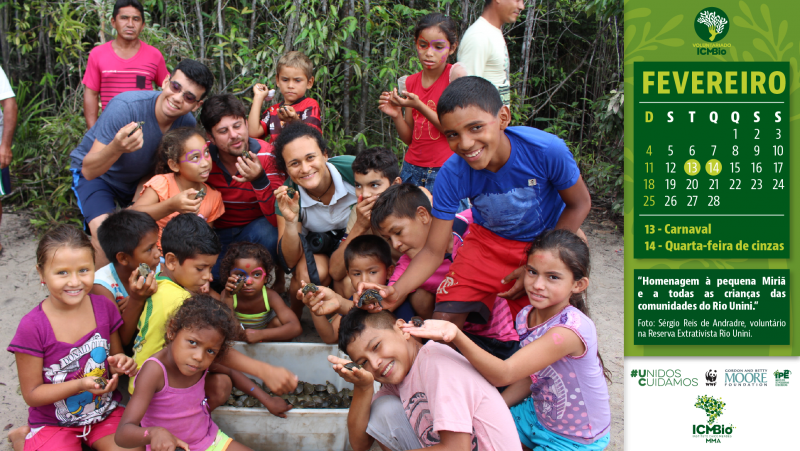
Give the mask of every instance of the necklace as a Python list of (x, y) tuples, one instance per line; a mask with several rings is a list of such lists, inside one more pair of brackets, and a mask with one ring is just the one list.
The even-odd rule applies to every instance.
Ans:
[(328, 191), (333, 186), (334, 182), (331, 175), (331, 180), (329, 185), (327, 189), (324, 191), (322, 195), (318, 197), (314, 195), (309, 192), (307, 193), (311, 196), (309, 197), (315, 198), (318, 202), (322, 203), (321, 198), (325, 196), (325, 195)]

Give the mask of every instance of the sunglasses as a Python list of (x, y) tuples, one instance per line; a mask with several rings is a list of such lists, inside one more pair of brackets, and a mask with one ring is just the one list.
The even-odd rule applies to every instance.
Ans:
[[(197, 97), (192, 93), (188, 91), (183, 92), (183, 97), (186, 102), (190, 104), (194, 104), (197, 100)], [(178, 82), (170, 79), (170, 86), (172, 91), (178, 94), (182, 93), (182, 85)]]

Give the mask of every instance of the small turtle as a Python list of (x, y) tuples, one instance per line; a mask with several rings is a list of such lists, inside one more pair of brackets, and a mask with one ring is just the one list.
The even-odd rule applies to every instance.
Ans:
[(107, 386), (107, 380), (101, 377), (96, 377), (95, 379), (94, 377), (94, 382), (98, 385), (99, 385), (101, 389), (105, 389)]
[(312, 283), (308, 283), (303, 287), (302, 292), (304, 295), (310, 292), (314, 293), (318, 292), (319, 288), (314, 284)]
[(245, 394), (242, 390), (240, 390), (237, 388), (233, 388), (232, 392), (232, 396), (233, 396), (237, 398)]
[(421, 327), (424, 325), (424, 321), (421, 317), (417, 316), (413, 316), (410, 320), (411, 323), (416, 327)]
[(293, 199), (297, 191), (295, 188), (291, 187), (289, 187), (286, 192), (287, 196), (291, 199)]
[(318, 393), (324, 393), (327, 391), (326, 386), (327, 385), (321, 384), (317, 384), (313, 387), (315, 387), (315, 391)]
[(304, 390), (304, 387), (302, 383), (298, 383), (296, 389), (294, 390), (294, 394), (298, 396), (303, 394)]
[(258, 401), (256, 398), (252, 397), (248, 397), (244, 402), (245, 407), (255, 407), (258, 402)]
[(310, 395), (315, 392), (315, 386), (309, 383), (304, 383), (303, 386), (303, 393), (306, 395)]
[(138, 271), (139, 275), (145, 278), (152, 272), (150, 266), (145, 263), (141, 263), (138, 268)]
[(378, 304), (378, 306), (382, 307), (381, 302), (383, 298), (382, 297), (377, 290), (371, 289), (366, 289), (361, 295), (356, 306), (359, 308), (373, 304)]
[(249, 149), (243, 149), (242, 151), (242, 155), (241, 155), (243, 159), (248, 159), (252, 160), (252, 158), (250, 154)]
[(203, 199), (206, 195), (207, 194), (205, 186), (203, 187), (201, 187), (201, 188), (197, 194), (196, 193), (195, 199)]
[(350, 362), (346, 364), (345, 363), (344, 368), (349, 370), (352, 371), (355, 369), (362, 369), (364, 368), (360, 365), (354, 362)]
[(331, 383), (328, 381), (326, 381), (326, 389), (327, 393), (332, 395), (337, 393), (336, 387)]
[(298, 399), (296, 396), (292, 395), (289, 396), (289, 397), (284, 400), (288, 401), (286, 402), (292, 405), (296, 405), (298, 403)]
[(231, 293), (233, 294), (237, 294), (241, 289), (244, 285), (247, 279), (247, 276), (238, 273), (234, 287)]
[(129, 133), (128, 137), (131, 137), (137, 130), (141, 129), (145, 122), (143, 121), (139, 121), (138, 123), (137, 121), (137, 125), (134, 129), (134, 130)]

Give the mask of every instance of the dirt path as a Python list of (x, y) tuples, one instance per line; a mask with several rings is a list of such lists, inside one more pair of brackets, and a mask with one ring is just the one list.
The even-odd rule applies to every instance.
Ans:
[[(592, 253), (592, 273), (588, 300), (599, 335), (600, 350), (606, 365), (613, 373), (613, 384), (609, 387), (612, 413), (612, 435), (609, 450), (623, 450), (623, 276), (622, 235), (615, 231), (614, 223), (592, 215), (582, 227), (587, 235)], [(14, 334), (20, 319), (48, 294), (46, 290), (40, 287), (35, 265), (36, 233), (30, 225), (26, 214), (3, 214), (0, 239), (5, 249), (0, 258), (0, 307), (4, 312), (0, 317), (0, 345), (4, 351)], [(18, 378), (13, 354), (0, 351), (0, 423), (5, 431), (26, 423), (27, 407), (18, 391)], [(307, 310), (302, 322), (305, 333), (301, 337), (315, 335)], [(3, 443), (0, 449), (12, 449)]]

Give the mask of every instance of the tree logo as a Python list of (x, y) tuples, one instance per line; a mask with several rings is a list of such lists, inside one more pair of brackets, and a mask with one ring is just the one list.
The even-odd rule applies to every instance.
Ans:
[(736, 427), (732, 425), (721, 424), (717, 421), (722, 414), (726, 405), (721, 398), (713, 398), (712, 396), (704, 395), (697, 397), (694, 407), (703, 410), (707, 417), (707, 424), (693, 424), (692, 429), (693, 437), (697, 438), (704, 439), (706, 443), (722, 443), (723, 439), (731, 438)]
[(694, 24), (697, 35), (706, 42), (719, 42), (726, 36), (729, 30), (729, 23), (727, 15), (720, 9), (712, 7), (708, 7), (700, 11), (695, 20)]

